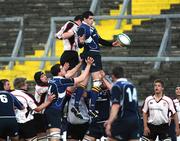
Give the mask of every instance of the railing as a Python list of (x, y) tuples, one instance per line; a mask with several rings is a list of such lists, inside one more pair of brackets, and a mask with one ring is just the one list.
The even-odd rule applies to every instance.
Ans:
[[(155, 62), (154, 69), (158, 69), (161, 61), (176, 61), (176, 59), (178, 60), (178, 58), (175, 59), (170, 57), (164, 57), (162, 60), (162, 54), (165, 50), (167, 46), (167, 42), (169, 37), (170, 39), (169, 32), (170, 29), (171, 25), (170, 23), (169, 25), (170, 19), (176, 18), (180, 18), (180, 14), (168, 14), (164, 15), (139, 15), (133, 16), (129, 15), (125, 16), (105, 16), (107, 15), (101, 16), (95, 16), (95, 20), (99, 20), (106, 19), (106, 20), (111, 19), (148, 19), (165, 19), (168, 21), (166, 25), (166, 29), (164, 33), (164, 34), (159, 51), (157, 55), (157, 57), (107, 57), (103, 58), (103, 61), (153, 61)], [(56, 32), (56, 22), (64, 22), (68, 20), (72, 20), (74, 18), (72, 17), (52, 17), (51, 20), (51, 29), (50, 34), (55, 34)], [(55, 40), (54, 36), (49, 36), (48, 40), (47, 41), (45, 52), (45, 55), (42, 57), (46, 57), (48, 53), (47, 51), (54, 50), (51, 52), (55, 51)], [(43, 66), (42, 63), (40, 69), (43, 69), (44, 64)], [(52, 47), (50, 43), (50, 41), (52, 43)], [(59, 60), (57, 59), (58, 60), (53, 60), (55, 61)], [(45, 62), (44, 60), (43, 63)], [(52, 55), (51, 57), (53, 57)]]
[[(17, 37), (16, 40), (11, 56), (11, 58), (16, 57), (17, 57), (18, 53), (20, 53), (22, 56), (23, 52), (23, 49), (21, 49), (21, 53), (19, 52), (20, 50), (21, 46), (22, 48), (23, 34), (23, 25), (24, 27), (23, 21), (23, 17), (11, 17), (9, 18), (0, 18), (0, 22), (20, 22), (19, 32)], [(9, 64), (8, 65), (8, 69), (12, 70), (14, 65), (15, 60), (10, 60)]]
[[(180, 14), (167, 14), (165, 15), (139, 15), (133, 16), (129, 15), (125, 16), (105, 16), (107, 15), (101, 16), (95, 16), (95, 19), (98, 20), (107, 19), (105, 20), (112, 19), (146, 19), (144, 18), (151, 19), (167, 19), (166, 30), (165, 30), (161, 45), (158, 52), (157, 57), (110, 57), (104, 57), (103, 56), (102, 61), (150, 61), (155, 62), (155, 64), (154, 68), (157, 69), (160, 64), (158, 66), (157, 63), (164, 61), (180, 61), (180, 57), (164, 57), (162, 56), (168, 44), (167, 43), (167, 39), (172, 37), (169, 36), (169, 32), (171, 25), (170, 23), (169, 25), (169, 20), (173, 19), (174, 18), (180, 18)], [(18, 55), (15, 55), (11, 57), (0, 57), (0, 61), (13, 61), (11, 62), (18, 61), (42, 61), (40, 66), (40, 70), (44, 68), (45, 61), (57, 61), (60, 59), (57, 57), (55, 57), (55, 38), (54, 34), (56, 33), (56, 22), (63, 22), (74, 18), (72, 17), (52, 17), (51, 20), (51, 24), (49, 36), (45, 47), (45, 51), (43, 56), (38, 58), (36, 57), (32, 58), (24, 57), (15, 57)], [(51, 52), (51, 53), (50, 57), (47, 57), (49, 53), (50, 50)]]
[[(123, 0), (122, 9), (121, 11), (120, 9), (120, 14), (119, 15), (120, 17), (125, 15), (125, 12), (127, 12), (127, 15), (131, 15), (131, 4), (132, 0)], [(115, 29), (120, 29), (121, 28), (122, 20), (124, 19), (118, 19), (118, 21), (116, 25)], [(129, 21), (128, 20), (128, 22), (129, 22)]]

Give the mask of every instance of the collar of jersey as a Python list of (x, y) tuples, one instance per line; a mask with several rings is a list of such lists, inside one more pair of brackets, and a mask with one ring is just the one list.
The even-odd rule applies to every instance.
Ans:
[(120, 78), (118, 79), (116, 80), (118, 81), (129, 81), (125, 78)]
[(87, 22), (82, 21), (82, 23), (90, 27), (92, 27), (86, 23)]
[(59, 76), (53, 76), (53, 78), (61, 78), (61, 79), (65, 77)]

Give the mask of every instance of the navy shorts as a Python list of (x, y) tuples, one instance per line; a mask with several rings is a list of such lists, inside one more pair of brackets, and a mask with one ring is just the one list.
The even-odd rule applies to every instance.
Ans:
[(82, 140), (89, 126), (89, 123), (79, 124), (74, 124), (68, 123), (67, 134), (67, 139), (71, 139)]
[(135, 118), (130, 117), (132, 118), (127, 118), (119, 119), (113, 122), (111, 129), (112, 138), (122, 141), (126, 141), (132, 139), (139, 139), (140, 137), (140, 132), (139, 119)]
[(89, 126), (89, 128), (86, 134), (87, 135), (91, 137), (93, 137), (97, 139), (99, 139), (104, 136), (105, 137), (107, 137), (106, 132), (105, 134), (104, 122), (100, 123), (91, 123)]
[(0, 138), (6, 139), (8, 135), (9, 136), (12, 137), (16, 137), (18, 134), (18, 124), (16, 120), (16, 118), (0, 118)]
[(35, 124), (37, 132), (37, 133), (46, 132), (46, 127), (45, 122), (46, 124), (45, 119), (45, 115), (40, 113), (35, 113), (34, 116)]
[(102, 70), (102, 65), (101, 56), (99, 52), (89, 51), (85, 53), (82, 55), (83, 62), (82, 67), (83, 65), (83, 71), (85, 69), (86, 65), (85, 59), (87, 59), (87, 57), (92, 57), (94, 60), (93, 64), (91, 66), (90, 71), (91, 73), (96, 72)]
[(35, 137), (37, 133), (34, 119), (32, 120), (31, 120), (25, 123), (18, 123), (19, 129), (19, 134), (20, 138), (22, 138), (26, 139)]
[(70, 70), (76, 66), (79, 62), (79, 60), (78, 53), (75, 51), (69, 50), (71, 51), (64, 51), (62, 55), (61, 54), (60, 63), (62, 66), (67, 62), (69, 63), (69, 70)]
[(48, 108), (50, 109), (46, 109), (44, 113), (45, 114), (45, 118), (47, 127), (46, 126), (47, 129), (52, 128), (59, 128), (60, 130), (61, 126), (61, 111), (60, 110), (52, 109)]

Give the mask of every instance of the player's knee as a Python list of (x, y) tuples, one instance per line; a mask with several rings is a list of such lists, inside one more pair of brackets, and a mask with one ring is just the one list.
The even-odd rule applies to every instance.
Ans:
[(60, 132), (59, 131), (55, 131), (50, 133), (49, 132), (48, 138), (51, 139), (55, 139), (60, 140), (61, 138)]

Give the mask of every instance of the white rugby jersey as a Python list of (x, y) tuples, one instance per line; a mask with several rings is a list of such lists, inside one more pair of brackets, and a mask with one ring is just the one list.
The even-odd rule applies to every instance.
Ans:
[(67, 121), (71, 123), (72, 124), (81, 124), (85, 123), (89, 121), (89, 118), (87, 106), (85, 102), (83, 97), (80, 99), (79, 104), (79, 109), (83, 117), (83, 119), (80, 119), (75, 116), (71, 111), (71, 109), (74, 105), (75, 99), (74, 95), (72, 95), (70, 100), (69, 103), (68, 108), (68, 112)]
[(142, 111), (149, 114), (148, 119), (148, 123), (155, 125), (166, 124), (164, 123), (169, 123), (169, 119), (170, 120), (168, 115), (170, 115), (169, 112), (172, 112), (170, 113), (175, 114), (176, 112), (172, 99), (164, 95), (159, 101), (156, 101), (154, 97), (152, 96), (148, 96), (145, 100)]
[(177, 98), (173, 100), (173, 101), (175, 105), (178, 117), (179, 123), (180, 125), (180, 102)]
[(38, 103), (42, 100), (41, 99), (42, 94), (46, 93), (48, 90), (48, 86), (42, 86), (36, 85), (35, 88), (35, 98)]
[(63, 27), (62, 27), (58, 33), (56, 33), (56, 37), (59, 39), (62, 39), (62, 34), (66, 32), (73, 32), (74, 34), (73, 36), (67, 39), (63, 39), (64, 48), (64, 52), (66, 50), (70, 51), (68, 50), (78, 51), (79, 49), (78, 44), (78, 40), (77, 31), (79, 26), (74, 22), (72, 21), (68, 21), (68, 23), (67, 21)]
[(17, 90), (10, 92), (22, 103), (25, 108), (26, 109), (22, 110), (15, 109), (15, 113), (16, 117), (18, 123), (25, 123), (33, 119), (34, 118), (33, 113), (33, 111), (28, 111), (28, 107), (32, 110), (36, 108), (38, 106), (34, 103), (36, 102), (22, 90)]

